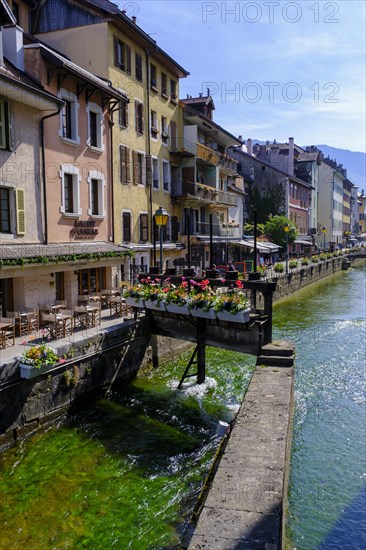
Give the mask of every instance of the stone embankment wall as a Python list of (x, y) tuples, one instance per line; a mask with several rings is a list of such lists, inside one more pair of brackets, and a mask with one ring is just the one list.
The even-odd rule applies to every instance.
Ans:
[(131, 321), (117, 324), (92, 335), (74, 333), (72, 342), (61, 342), (57, 349), (58, 355), (70, 354), (70, 358), (66, 362), (51, 369), (45, 374), (29, 380), (21, 379), (19, 375), (19, 360), (12, 359), (9, 363), (0, 365), (0, 448), (9, 444), (35, 430), (42, 424), (64, 414), (73, 403), (86, 396), (99, 395), (108, 391), (112, 385), (126, 384), (134, 378), (142, 366), (152, 364), (154, 345), (159, 352), (159, 359), (170, 360), (180, 355), (187, 347), (187, 343), (165, 338), (154, 337), (152, 346), (148, 319), (142, 316), (137, 322)]
[[(309, 285), (317, 282), (333, 274), (342, 270), (342, 262), (345, 257), (341, 257), (337, 258), (334, 258), (306, 266), (299, 267), (287, 274), (280, 274), (277, 279), (277, 287), (273, 297), (274, 302), (286, 297), (303, 288)], [(360, 265), (366, 261), (362, 259), (355, 260), (351, 261), (353, 266)]]

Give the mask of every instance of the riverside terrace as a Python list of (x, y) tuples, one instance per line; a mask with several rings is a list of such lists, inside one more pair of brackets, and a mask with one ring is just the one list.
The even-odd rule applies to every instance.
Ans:
[[(229, 322), (205, 319), (195, 319), (191, 316), (179, 315), (148, 310), (127, 309), (122, 317), (109, 309), (102, 309), (100, 321), (95, 327), (87, 326), (83, 329), (75, 330), (54, 342), (49, 334), (45, 337), (45, 333), (41, 330), (26, 337), (22, 336), (15, 338), (15, 344), (0, 351), (0, 363), (3, 373), (11, 368), (15, 376), (14, 368), (22, 354), (31, 345), (38, 344), (45, 340), (50, 343), (52, 347), (59, 349), (62, 344), (77, 341), (82, 344), (83, 339), (88, 340), (91, 336), (100, 334), (113, 328), (118, 325), (128, 324), (134, 321), (138, 323), (141, 319), (145, 319), (145, 329), (148, 337), (159, 336), (164, 336), (190, 342), (196, 343), (197, 361), (190, 361), (198, 363), (198, 382), (202, 382), (205, 377), (205, 345), (224, 348), (250, 354), (259, 355), (261, 347), (272, 340), (272, 296), (277, 284), (258, 281), (245, 281), (245, 287), (251, 302), (250, 321), (243, 323)], [(151, 338), (151, 342), (153, 357), (153, 364), (158, 365), (158, 354), (156, 342), (156, 338)], [(211, 280), (213, 287), (222, 286), (222, 280)], [(262, 304), (263, 309), (257, 308), (257, 302)], [(181, 279), (172, 277), (177, 282)]]

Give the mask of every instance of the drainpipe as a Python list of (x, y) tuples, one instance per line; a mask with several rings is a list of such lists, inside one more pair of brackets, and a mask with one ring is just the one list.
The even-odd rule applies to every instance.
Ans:
[(113, 119), (113, 111), (111, 111), (110, 116), (108, 123), (109, 123), (110, 141), (110, 163), (111, 185), (111, 198), (110, 202), (111, 210), (110, 208), (111, 214), (111, 227), (110, 233), (112, 237), (112, 242), (115, 242), (114, 225), (114, 167), (113, 162), (114, 164), (113, 141), (113, 128), (114, 124)]
[(43, 190), (43, 196), (44, 218), (44, 244), (48, 244), (48, 228), (47, 205), (47, 199), (46, 176), (45, 149), (44, 142), (44, 121), (52, 117), (59, 115), (64, 105), (62, 102), (62, 105), (58, 105), (58, 111), (45, 116), (40, 119), (41, 144), (41, 156), (42, 168)]

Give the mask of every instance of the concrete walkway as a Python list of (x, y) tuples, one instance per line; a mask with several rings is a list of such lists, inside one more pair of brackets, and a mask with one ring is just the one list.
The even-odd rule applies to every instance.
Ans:
[[(189, 550), (273, 550), (281, 548), (282, 516), (286, 501), (290, 451), (293, 402), (293, 361), (294, 346), (287, 342), (274, 342), (262, 348), (262, 356), (258, 358), (257, 366), (234, 425), (189, 546)], [(285, 366), (281, 366), (281, 355), (284, 360)], [(260, 362), (265, 357), (266, 366)], [(274, 362), (275, 366), (268, 364)]]

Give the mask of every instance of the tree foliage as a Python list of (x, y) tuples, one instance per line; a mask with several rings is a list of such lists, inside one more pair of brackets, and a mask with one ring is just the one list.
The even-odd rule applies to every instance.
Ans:
[[(296, 238), (298, 234), (297, 229), (294, 223), (285, 216), (277, 215), (274, 216), (270, 215), (264, 227), (265, 233), (270, 240), (286, 249), (287, 237), (288, 236), (288, 242), (289, 244), (293, 243)], [(289, 230), (287, 234), (284, 228), (286, 224), (289, 226)]]

